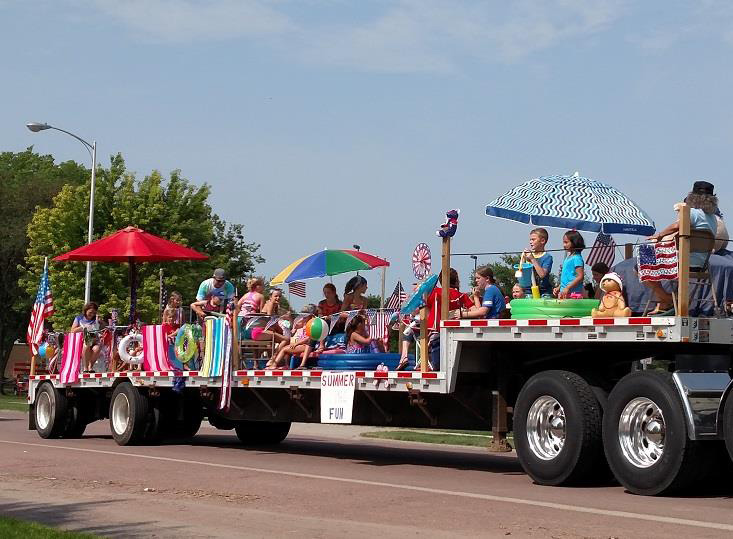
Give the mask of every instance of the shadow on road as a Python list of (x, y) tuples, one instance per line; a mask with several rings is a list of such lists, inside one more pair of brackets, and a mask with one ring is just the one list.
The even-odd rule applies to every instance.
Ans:
[(287, 439), (279, 445), (250, 447), (244, 446), (235, 439), (218, 435), (198, 434), (190, 444), (195, 446), (238, 449), (265, 454), (289, 454), (343, 459), (354, 461), (359, 464), (379, 467), (405, 465), (426, 466), (481, 471), (504, 474), (524, 474), (515, 456), (495, 455), (489, 453), (463, 452), (457, 448), (456, 452), (411, 446), (407, 447), (381, 446), (371, 443), (360, 443), (356, 441), (340, 442), (332, 439), (326, 440), (295, 437)]
[[(33, 521), (56, 527), (62, 527), (79, 532), (85, 532), (107, 537), (127, 537), (139, 535), (152, 536), (163, 531), (158, 521), (140, 521), (133, 523), (118, 524), (110, 523), (101, 523), (92, 525), (88, 522), (94, 518), (86, 514), (91, 508), (96, 508), (103, 504), (113, 504), (129, 500), (124, 499), (102, 500), (91, 502), (63, 503), (36, 503), (4, 501), (0, 498), (0, 515), (26, 521)], [(168, 527), (167, 530), (172, 531), (178, 528)]]

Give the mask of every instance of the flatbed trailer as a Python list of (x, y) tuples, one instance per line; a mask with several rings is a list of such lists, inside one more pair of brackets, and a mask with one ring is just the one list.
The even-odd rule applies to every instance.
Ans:
[[(707, 472), (729, 467), (724, 444), (733, 449), (733, 400), (729, 399), (733, 319), (678, 317), (586, 318), (519, 320), (444, 320), (441, 329), (441, 370), (437, 372), (409, 371), (339, 371), (355, 378), (352, 423), (396, 427), (474, 429), (494, 432), (489, 450), (509, 450), (506, 434), (513, 430), (517, 455), (525, 471), (540, 485), (586, 484), (613, 476), (632, 493), (659, 494), (687, 488)], [(189, 438), (195, 435), (204, 416), (218, 429), (234, 429), (244, 444), (273, 444), (286, 438), (291, 422), (320, 422), (322, 381), (327, 372), (316, 369), (234, 370), (228, 411), (218, 410), (222, 378), (200, 376), (198, 371), (129, 371), (81, 374), (77, 383), (61, 384), (58, 375), (32, 375), (29, 385), (30, 427), (44, 437), (79, 437), (88, 423), (109, 417), (113, 438), (120, 444), (153, 443), (167, 437)], [(172, 390), (181, 377), (186, 382), (183, 391)], [(642, 369), (641, 360), (654, 361), (652, 368)]]

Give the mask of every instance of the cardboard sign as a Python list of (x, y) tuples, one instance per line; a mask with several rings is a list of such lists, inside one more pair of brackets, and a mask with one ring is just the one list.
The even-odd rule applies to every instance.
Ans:
[(354, 398), (355, 382), (355, 372), (334, 371), (321, 373), (321, 423), (344, 423), (348, 424), (352, 422), (352, 414)]

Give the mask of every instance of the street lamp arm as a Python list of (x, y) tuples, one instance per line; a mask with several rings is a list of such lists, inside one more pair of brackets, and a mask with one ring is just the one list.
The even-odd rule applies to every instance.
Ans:
[(51, 129), (57, 130), (71, 136), (76, 139), (84, 145), (91, 156), (91, 153), (93, 149), (93, 145), (86, 141), (80, 137), (70, 132), (63, 129), (48, 125), (48, 128)]

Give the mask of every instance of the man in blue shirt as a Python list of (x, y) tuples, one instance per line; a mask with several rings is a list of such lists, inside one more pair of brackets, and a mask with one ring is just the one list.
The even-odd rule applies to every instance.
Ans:
[(214, 272), (213, 277), (202, 282), (199, 287), (196, 297), (197, 301), (203, 301), (207, 300), (213, 296), (217, 297), (221, 300), (219, 309), (222, 313), (225, 309), (227, 304), (234, 298), (235, 292), (233, 284), (226, 279), (226, 274), (225, 270), (221, 268), (217, 268)]

